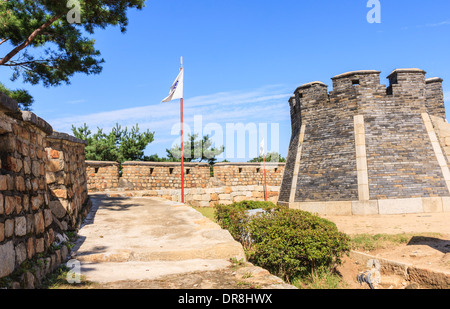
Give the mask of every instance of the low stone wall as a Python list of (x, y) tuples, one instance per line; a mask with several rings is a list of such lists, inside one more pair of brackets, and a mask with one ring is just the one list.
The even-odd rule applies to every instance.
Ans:
[(70, 227), (79, 227), (82, 219), (86, 217), (87, 213), (87, 209), (83, 207), (86, 203), (88, 199), (87, 182), (86, 177), (85, 150), (86, 142), (63, 133), (53, 132), (53, 134), (47, 137), (46, 153), (47, 151), (46, 181), (49, 191), (50, 200), (49, 206), (55, 216), (54, 220), (61, 230), (65, 231)]
[[(31, 112), (19, 110), (17, 102), (0, 92), (0, 281), (2, 288), (7, 281), (1, 279), (8, 276), (13, 280), (12, 287), (35, 287), (45, 276), (64, 261), (68, 253), (68, 248), (60, 242), (64, 231), (75, 229), (82, 215), (89, 207), (86, 182), (83, 177), (85, 172), (84, 159), (84, 142), (55, 132), (48, 123)], [(54, 212), (55, 202), (63, 207)]]
[[(171, 189), (177, 189), (181, 188), (181, 166), (179, 162), (124, 162), (122, 165), (122, 176), (119, 175), (119, 164), (116, 162), (94, 161), (86, 161), (88, 189), (91, 191), (99, 191), (115, 189), (121, 187), (132, 190)], [(200, 163), (184, 162), (185, 171), (184, 178), (185, 188), (202, 188), (222, 186), (264, 185), (264, 167), (263, 163), (214, 163), (212, 176), (210, 166), (206, 163)], [(266, 170), (266, 182), (268, 186), (280, 186), (284, 171), (285, 163), (273, 163), (267, 162), (265, 166)]]
[[(252, 185), (264, 185), (264, 163), (226, 163), (216, 163), (214, 166), (214, 177), (223, 182), (227, 186)], [(266, 182), (268, 186), (280, 186), (284, 173), (285, 163), (271, 162), (265, 162), (266, 176)]]
[[(121, 185), (134, 190), (172, 188), (174, 189), (181, 188), (181, 163), (173, 162), (124, 162), (122, 165), (122, 170)], [(206, 187), (210, 178), (210, 167), (208, 163), (192, 163), (184, 162), (184, 182), (185, 188), (202, 188)]]
[(119, 163), (115, 162), (107, 161), (86, 161), (86, 170), (87, 184), (88, 190), (93, 191), (101, 191), (107, 189), (114, 189), (118, 187), (119, 183)]
[[(184, 166), (185, 170), (184, 180), (185, 186), (185, 202), (193, 206), (211, 207), (218, 203), (230, 204), (237, 201), (247, 200), (264, 200), (265, 196), (264, 187), (264, 165), (260, 163), (218, 163), (213, 166), (214, 177), (211, 173), (211, 169), (209, 163), (199, 163), (185, 162)], [(175, 201), (181, 201), (181, 164), (177, 162), (123, 162), (122, 167), (122, 174), (119, 178), (119, 164), (115, 162), (86, 161), (88, 191), (127, 191), (131, 197), (134, 193), (129, 193), (128, 191), (144, 191), (140, 193), (135, 193), (161, 197)], [(284, 163), (273, 163), (267, 162), (266, 167), (267, 199), (275, 203), (278, 199), (278, 195), (285, 165)]]

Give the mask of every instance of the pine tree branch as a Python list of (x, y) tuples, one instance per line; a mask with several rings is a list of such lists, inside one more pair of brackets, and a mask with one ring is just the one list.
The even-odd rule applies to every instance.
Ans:
[(60, 18), (64, 14), (60, 14), (56, 16), (55, 16), (49, 20), (37, 29), (33, 31), (31, 35), (21, 44), (15, 48), (10, 52), (3, 58), (0, 59), (0, 65), (4, 65), (8, 62), (18, 53), (32, 43), (32, 42), (36, 37), (38, 35), (45, 29), (51, 25), (54, 22)]

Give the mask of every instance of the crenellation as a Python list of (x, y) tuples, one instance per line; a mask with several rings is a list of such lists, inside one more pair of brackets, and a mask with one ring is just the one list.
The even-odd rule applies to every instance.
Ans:
[(443, 79), (435, 77), (426, 79), (426, 106), (427, 112), (431, 115), (443, 118), (444, 119), (446, 118), (444, 100), (443, 87), (442, 82), (443, 84)]

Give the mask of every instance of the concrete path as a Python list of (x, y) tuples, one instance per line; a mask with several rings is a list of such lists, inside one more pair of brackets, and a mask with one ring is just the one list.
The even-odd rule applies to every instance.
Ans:
[(228, 231), (224, 230), (192, 208), (183, 204), (156, 198), (112, 198), (102, 194), (91, 194), (93, 205), (91, 211), (79, 232), (79, 238), (73, 250), (73, 257), (81, 262), (81, 273), (90, 281), (103, 283), (124, 280), (152, 280), (162, 276), (200, 271), (208, 271), (222, 269), (230, 266), (230, 258), (246, 259), (242, 246), (232, 238)]

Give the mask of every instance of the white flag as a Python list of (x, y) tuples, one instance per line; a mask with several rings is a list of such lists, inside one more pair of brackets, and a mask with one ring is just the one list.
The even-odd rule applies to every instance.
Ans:
[(264, 154), (264, 138), (262, 138), (260, 145), (260, 156), (263, 156)]
[(170, 89), (169, 95), (161, 102), (168, 102), (172, 100), (179, 99), (183, 98), (183, 83), (184, 71), (182, 68), (179, 74)]

